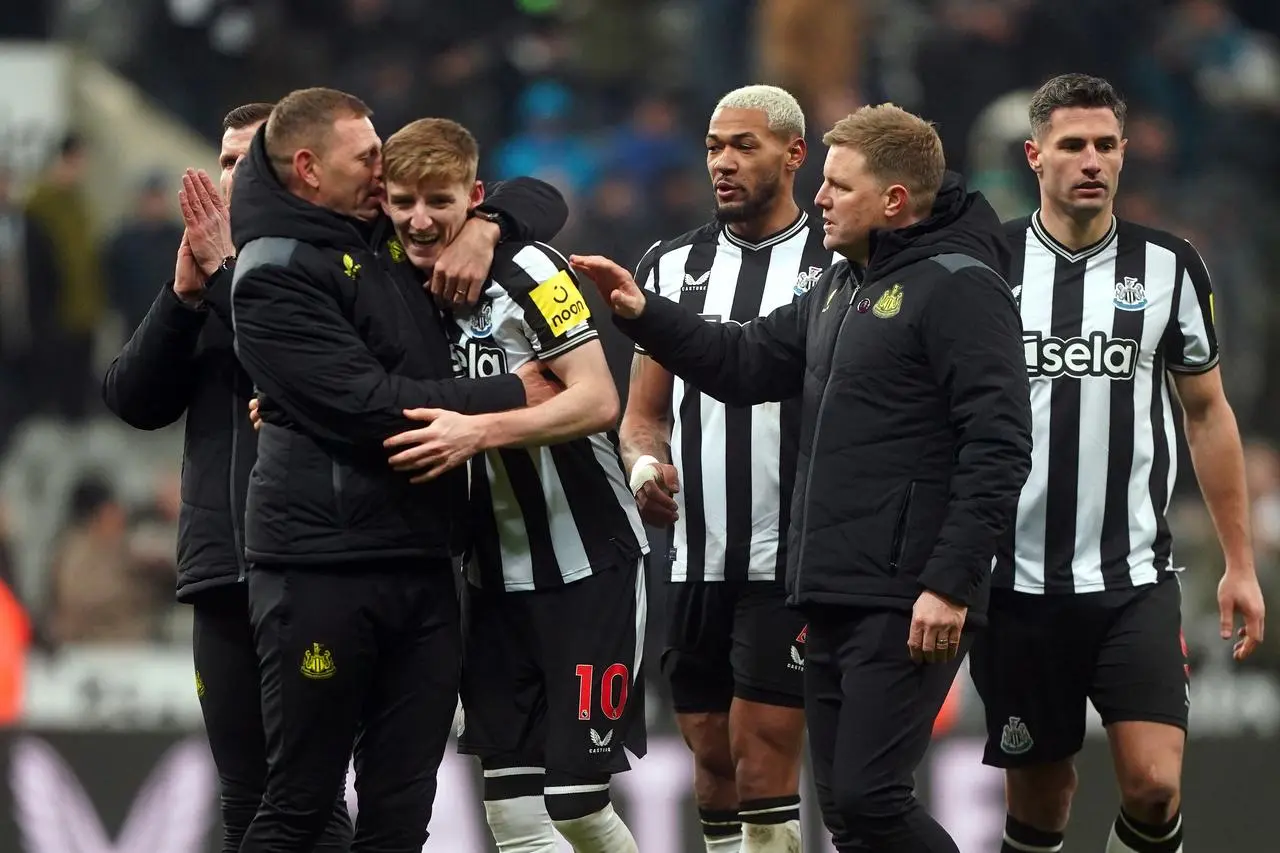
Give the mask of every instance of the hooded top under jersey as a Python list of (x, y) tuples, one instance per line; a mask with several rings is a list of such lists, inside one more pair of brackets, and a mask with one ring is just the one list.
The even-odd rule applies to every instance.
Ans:
[(410, 485), (408, 475), (391, 471), (382, 442), (391, 435), (423, 424), (405, 419), (403, 409), (433, 407), (473, 414), (522, 406), (525, 398), (519, 378), (454, 379), (447, 335), (440, 316), (413, 275), (384, 218), (373, 227), (308, 203), (288, 192), (274, 175), (265, 156), (264, 131), (260, 129), (238, 171), (231, 206), (233, 241), (238, 251), (232, 299), (237, 355), (246, 372), (272, 405), (262, 429), (246, 502), (246, 554), (255, 562), (347, 562), (411, 556), (445, 557), (460, 550), (466, 482), (463, 468), (427, 485)]
[(929, 218), (905, 229), (873, 233), (869, 262), (860, 280), (847, 261), (832, 265), (804, 297), (746, 325), (708, 324), (674, 302), (650, 296), (641, 319), (616, 323), (664, 366), (729, 405), (748, 405), (802, 395), (802, 423), (788, 549), (787, 590), (791, 604), (910, 608), (925, 587), (970, 606), (970, 623), (983, 622), (996, 543), (1012, 523), (1020, 490), (1030, 470), (1030, 409), (1018, 311), (1002, 275), (1010, 261), (997, 214), (979, 193), (967, 193), (960, 177), (949, 173)]

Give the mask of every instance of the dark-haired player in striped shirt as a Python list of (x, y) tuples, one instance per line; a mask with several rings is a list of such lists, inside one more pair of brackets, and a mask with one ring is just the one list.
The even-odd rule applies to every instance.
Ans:
[(973, 645), (970, 669), (985, 706), (988, 734), (985, 762), (1006, 769), (1008, 814), (1003, 852), (1052, 853), (1061, 849), (1076, 779), (1072, 758), (1082, 745), (1089, 699), (1108, 728), (1122, 800), (1107, 847), (1108, 853), (1172, 853), (1183, 850), (1180, 784), (1190, 693), (1181, 628), (1180, 594), (1166, 513), (1177, 457), (1168, 375), (1181, 403), (1192, 460), (1224, 553), (1226, 569), (1219, 587), (1222, 637), (1232, 638), (1237, 614), (1244, 618), (1234, 656), (1244, 660), (1263, 638), (1264, 607), (1250, 545), (1241, 444), (1235, 418), (1221, 386), (1210, 277), (1197, 251), (1184, 238), (1114, 217), (1113, 203), (1123, 161), (1125, 104), (1109, 82), (1073, 73), (1049, 80), (1032, 98), (1027, 159), (1040, 184), (1040, 208), (1029, 217), (1006, 224), (1015, 260), (1008, 280), (1020, 304), (1034, 424), (1033, 468), (1020, 500), (1016, 524), (995, 562), (988, 628)]

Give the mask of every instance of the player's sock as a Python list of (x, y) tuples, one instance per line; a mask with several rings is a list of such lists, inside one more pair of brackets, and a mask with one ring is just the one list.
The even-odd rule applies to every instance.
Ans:
[(554, 819), (555, 828), (569, 841), (576, 853), (638, 853), (638, 846), (629, 829), (616, 812), (612, 804), (608, 803), (602, 809), (581, 817), (566, 819)]
[(585, 778), (549, 773), (545, 793), (546, 808), (556, 829), (571, 845), (576, 853), (638, 853), (638, 848), (631, 832), (614, 809), (609, 799), (609, 776)]
[(1007, 815), (1001, 853), (1058, 853), (1063, 850), (1064, 834), (1060, 832), (1049, 832), (1032, 827), (1010, 816)]
[(486, 818), (499, 853), (556, 853), (557, 841), (553, 825), (545, 805), (543, 794), (545, 774), (542, 768), (522, 767), (484, 769), (484, 803)]
[(738, 814), (742, 824), (743, 832), (742, 853), (802, 853), (799, 814), (800, 799), (798, 795), (743, 801), (740, 805)]
[(699, 808), (699, 813), (706, 853), (741, 853), (743, 840), (743, 829), (737, 810), (716, 810)]
[(1180, 811), (1164, 824), (1156, 825), (1141, 822), (1132, 817), (1122, 808), (1113, 824), (1106, 849), (1106, 853), (1182, 853), (1183, 845), (1183, 832), (1182, 817)]

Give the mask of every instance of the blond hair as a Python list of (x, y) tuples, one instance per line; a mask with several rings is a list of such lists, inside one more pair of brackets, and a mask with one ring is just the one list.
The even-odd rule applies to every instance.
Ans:
[(933, 124), (890, 103), (873, 106), (865, 106), (836, 123), (822, 138), (827, 146), (845, 146), (859, 151), (865, 158), (868, 170), (883, 184), (901, 184), (909, 191), (913, 213), (928, 214), (942, 185), (946, 166), (942, 142)]
[(479, 147), (473, 135), (459, 123), (444, 118), (424, 118), (412, 122), (394, 133), (385, 143), (383, 149), (383, 171), (385, 180), (408, 186), (415, 186), (428, 179), (470, 184), (475, 181), (478, 169)]
[(759, 110), (765, 113), (770, 131), (789, 142), (792, 138), (805, 136), (805, 116), (795, 96), (782, 88), (770, 85), (756, 84), (738, 88), (724, 95), (717, 104), (716, 110), (724, 108)]

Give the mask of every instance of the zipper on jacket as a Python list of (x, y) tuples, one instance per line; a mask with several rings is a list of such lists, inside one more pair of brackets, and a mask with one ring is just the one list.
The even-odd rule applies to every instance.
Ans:
[(345, 527), (347, 523), (344, 507), (343, 493), (345, 480), (344, 473), (341, 466), (337, 461), (331, 460), (331, 482), (334, 494), (335, 509), (340, 525)]
[(898, 571), (905, 542), (906, 524), (916, 484), (914, 480), (909, 483), (898, 513), (894, 528), (889, 566), (890, 570), (896, 575)]
[(854, 303), (863, 285), (861, 281), (855, 285), (836, 332), (831, 351), (831, 364), (824, 382), (814, 423), (814, 431), (809, 450), (809, 462), (805, 480), (805, 496), (801, 509), (802, 526), (800, 532), (800, 548), (797, 556), (795, 593), (798, 597), (801, 593), (801, 577), (804, 565), (804, 558), (808, 537), (807, 532), (809, 524), (809, 506), (811, 499), (811, 486), (812, 476), (815, 465), (815, 457), (821, 430), (822, 418), (827, 401), (827, 394), (835, 364), (835, 353), (838, 348), (839, 340), (849, 316), (849, 309)]
[(245, 582), (247, 571), (247, 561), (245, 550), (243, 525), (244, 521), (244, 513), (239, 504), (236, 473), (238, 468), (238, 450), (241, 428), (241, 416), (247, 417), (247, 411), (242, 410), (240, 398), (236, 392), (240, 377), (233, 374), (232, 381), (232, 419), (230, 463), (228, 477), (230, 517), (233, 535), (233, 543), (238, 569), (237, 582)]

